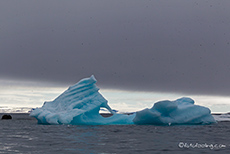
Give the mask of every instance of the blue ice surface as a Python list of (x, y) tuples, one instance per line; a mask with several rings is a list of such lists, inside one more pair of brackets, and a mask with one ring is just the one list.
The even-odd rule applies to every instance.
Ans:
[[(134, 113), (130, 115), (120, 114), (113, 111), (108, 104), (107, 100), (98, 92), (99, 88), (95, 85), (96, 81), (95, 77), (92, 75), (91, 77), (80, 80), (79, 82), (72, 86), (71, 86), (54, 100), (49, 102), (45, 102), (41, 108), (36, 108), (31, 111), (30, 116), (35, 117), (38, 121), (39, 124), (61, 124), (84, 125), (113, 125), (136, 124), (143, 125), (147, 124), (158, 125), (165, 125), (188, 124), (208, 124), (216, 122), (208, 108), (202, 106), (194, 105), (194, 101), (190, 98), (185, 97), (178, 99), (174, 101), (170, 101), (166, 100), (155, 103), (151, 109), (145, 109)], [(101, 116), (99, 112), (101, 108), (104, 108), (114, 115), (104, 118), (106, 117)]]

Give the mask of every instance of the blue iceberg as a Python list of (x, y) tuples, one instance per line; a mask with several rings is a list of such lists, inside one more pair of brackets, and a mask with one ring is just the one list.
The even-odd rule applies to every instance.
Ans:
[(162, 101), (155, 103), (153, 107), (150, 109), (145, 109), (141, 111), (137, 112), (135, 117), (133, 120), (135, 124), (145, 124), (164, 125), (169, 125), (174, 124), (172, 125), (181, 124), (208, 124), (216, 122), (211, 113), (210, 109), (207, 108), (202, 106), (194, 105), (194, 100), (190, 99), (192, 98), (183, 97), (174, 101), (167, 101), (169, 100)]
[[(45, 102), (41, 108), (36, 108), (31, 111), (30, 116), (35, 117), (38, 121), (39, 124), (61, 124), (84, 125), (100, 125), (133, 124), (143, 124), (164, 125), (187, 124), (208, 124), (216, 122), (212, 116), (210, 111), (208, 108), (196, 105), (194, 105), (194, 101), (190, 98), (182, 98), (175, 101), (162, 101), (155, 103), (151, 109), (145, 109), (141, 111), (136, 112), (130, 115), (120, 114), (113, 111), (108, 104), (108, 101), (98, 92), (99, 88), (95, 85), (96, 81), (95, 77), (93, 75), (89, 78), (81, 79), (78, 83), (70, 87), (54, 100), (49, 102)], [(113, 115), (109, 117), (103, 117), (99, 112), (101, 108), (105, 108)]]

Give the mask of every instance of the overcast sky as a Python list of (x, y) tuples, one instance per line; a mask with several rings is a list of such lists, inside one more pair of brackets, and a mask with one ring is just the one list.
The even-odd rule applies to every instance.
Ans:
[(32, 0), (17, 0), (4, 1), (0, 1), (0, 79), (6, 79), (56, 82), (62, 84), (72, 84), (77, 82), (81, 79), (94, 74), (98, 82), (99, 87), (117, 88), (133, 90), (148, 91), (182, 92), (194, 94), (230, 95), (230, 0), (224, 0), (217, 1), (213, 0), (206, 1), (194, 0), (186, 1), (182, 0), (164, 1), (146, 0), (76, 0), (61, 1), (57, 0), (42, 0), (38, 1)]

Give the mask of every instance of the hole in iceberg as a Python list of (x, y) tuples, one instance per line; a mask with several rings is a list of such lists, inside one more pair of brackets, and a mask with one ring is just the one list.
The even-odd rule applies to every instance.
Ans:
[(109, 117), (113, 116), (113, 115), (107, 108), (101, 107), (100, 108), (99, 112), (101, 116), (106, 118)]

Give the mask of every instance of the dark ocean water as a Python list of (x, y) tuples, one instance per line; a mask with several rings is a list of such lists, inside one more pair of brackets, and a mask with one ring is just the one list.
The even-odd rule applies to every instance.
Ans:
[(135, 153), (137, 154), (141, 153), (145, 154), (158, 153), (181, 154), (188, 153), (192, 154), (201, 153), (205, 154), (216, 153), (221, 153), (226, 154), (230, 153), (230, 122), (219, 122), (218, 124), (208, 125), (171, 126), (136, 125), (121, 125), (99, 126), (48, 125), (38, 125), (36, 120), (28, 116), (28, 114), (11, 114), (14, 118), (11, 120), (0, 120), (0, 153), (5, 153), (40, 154), (50, 154), (55, 153), (65, 154), (69, 153), (84, 154), (95, 154), (99, 153), (104, 154), (122, 154), (120, 153), (129, 154)]

